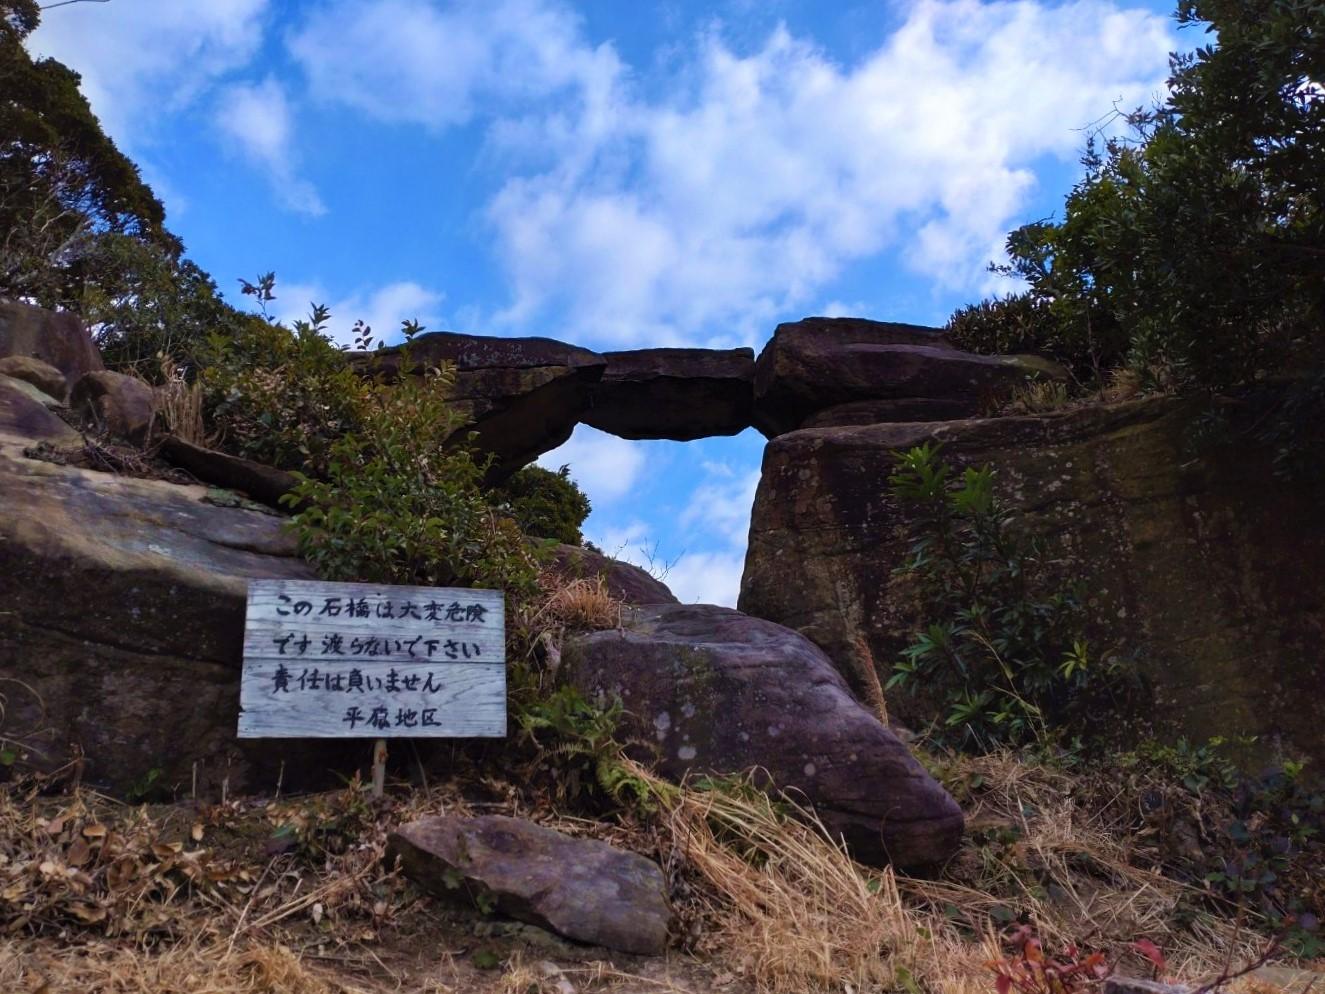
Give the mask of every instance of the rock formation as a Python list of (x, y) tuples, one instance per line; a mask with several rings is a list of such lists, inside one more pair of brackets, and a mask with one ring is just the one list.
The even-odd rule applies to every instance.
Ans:
[[(885, 672), (921, 619), (905, 579), (895, 574), (909, 542), (906, 514), (888, 497), (887, 482), (895, 451), (928, 442), (942, 443), (944, 455), (958, 466), (991, 464), (1022, 526), (1049, 539), (1061, 571), (1088, 584), (1095, 651), (1135, 651), (1157, 696), (1152, 718), (1166, 736), (1259, 735), (1263, 747), (1278, 745), (1325, 762), (1325, 701), (1302, 691), (1325, 682), (1325, 533), (1318, 518), (1325, 486), (1275, 479), (1270, 455), (1248, 430), (1264, 412), (1252, 407), (1238, 414), (1222, 445), (1199, 447), (1195, 423), (1204, 409), (1199, 402), (1152, 399), (1040, 415), (927, 423), (814, 428), (783, 434), (768, 444), (755, 505), (740, 601), (741, 611), (795, 628), (824, 649), (845, 673), (860, 636)], [(906, 715), (907, 698), (890, 701), (894, 713), (926, 722), (932, 715)]]
[[(547, 338), (499, 338), (443, 332), (420, 335), (409, 346), (410, 359), (416, 367), (434, 367), (444, 362), (454, 365), (455, 379), (452, 395), (456, 409), (472, 422), (464, 431), (476, 431), (475, 448), (496, 458), (487, 482), (498, 483), (541, 455), (566, 441), (589, 404), (590, 389), (601, 379), (607, 364), (603, 355)], [(400, 373), (401, 347), (393, 347), (370, 353), (351, 353), (350, 358), (362, 371), (394, 377)]]
[(427, 818), (403, 826), (389, 837), (388, 859), (398, 859), (405, 875), (433, 894), (451, 899), (491, 900), (497, 909), (514, 918), (552, 930), (573, 940), (631, 953), (652, 955), (664, 952), (671, 914), (666, 902), (664, 878), (656, 863), (597, 840), (575, 838), (523, 819), (494, 815), (481, 817), (444, 816)]
[(0, 595), (8, 615), (0, 629), (0, 677), (19, 682), (6, 684), (5, 734), (29, 748), (37, 766), (63, 766), (72, 744), (81, 755), (86, 780), (127, 790), (153, 772), (163, 786), (191, 783), (196, 761), (199, 785), (213, 788), (228, 776), (235, 788), (267, 776), (273, 784), (281, 761), (288, 758), (292, 775), (305, 749), (284, 750), (279, 757), (263, 743), (234, 740), (247, 577), (311, 577), (280, 517), (206, 504), (207, 489), (89, 471), (24, 456), (25, 450), (43, 441), (57, 448), (81, 444), (80, 436), (33, 397), (0, 382), (0, 579)]
[(663, 348), (604, 353), (608, 365), (601, 381), (592, 389), (589, 408), (581, 417), (581, 422), (622, 438), (690, 440), (710, 436), (737, 434), (751, 424), (753, 395), (754, 355), (751, 349), (722, 350)]
[(0, 299), (0, 357), (23, 356), (38, 359), (59, 370), (66, 379), (66, 392), (86, 373), (105, 369), (101, 357), (82, 322), (76, 315), (66, 312), (54, 312), (26, 304)]
[(1066, 372), (1054, 363), (1036, 357), (980, 356), (954, 349), (937, 329), (851, 318), (811, 318), (779, 326), (755, 363), (753, 424), (770, 439), (812, 423), (823, 425), (936, 420), (974, 416), (1030, 377), (1066, 378)]
[(956, 851), (964, 823), (958, 806), (876, 717), (859, 705), (824, 654), (808, 640), (780, 626), (725, 608), (700, 605), (655, 605), (631, 611), (623, 629), (576, 637), (564, 648), (563, 665), (568, 681), (604, 704), (623, 704), (627, 734), (657, 744), (660, 773), (679, 780), (689, 773), (740, 773), (757, 767), (780, 788), (808, 801), (831, 832), (844, 838), (859, 860), (913, 866), (939, 863)]

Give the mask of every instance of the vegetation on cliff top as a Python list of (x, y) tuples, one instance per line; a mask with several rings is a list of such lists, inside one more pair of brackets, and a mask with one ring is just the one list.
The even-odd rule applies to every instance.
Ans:
[[(1319, 367), (1325, 342), (1325, 103), (1320, 84), (1325, 77), (1325, 4), (1315, 0), (1182, 0), (1175, 15), (1181, 25), (1210, 35), (1194, 52), (1172, 56), (1168, 97), (1158, 106), (1110, 116), (1084, 152), (1085, 174), (1067, 197), (1061, 221), (1037, 221), (1013, 231), (1006, 242), (1011, 264), (1000, 269), (1028, 285), (1024, 292), (957, 311), (948, 329), (959, 344), (980, 351), (1035, 351), (1060, 357), (1084, 380), (1098, 380), (1110, 370), (1126, 364), (1158, 383), (1182, 387), (1226, 389), (1270, 374)], [(1121, 117), (1123, 133), (1103, 135)]]

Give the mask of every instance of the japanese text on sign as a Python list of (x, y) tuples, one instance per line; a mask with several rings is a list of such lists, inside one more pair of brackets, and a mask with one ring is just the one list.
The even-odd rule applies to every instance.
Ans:
[(266, 580), (249, 582), (239, 729), (240, 737), (441, 736), (498, 736), (506, 734), (504, 602), (500, 591)]

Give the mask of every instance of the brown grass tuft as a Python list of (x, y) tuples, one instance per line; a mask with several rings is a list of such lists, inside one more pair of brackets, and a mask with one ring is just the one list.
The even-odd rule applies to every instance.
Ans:
[(187, 442), (204, 446), (208, 443), (203, 417), (203, 392), (201, 382), (187, 383), (185, 371), (169, 357), (163, 355), (160, 362), (162, 385), (155, 387), (157, 416), (171, 433)]

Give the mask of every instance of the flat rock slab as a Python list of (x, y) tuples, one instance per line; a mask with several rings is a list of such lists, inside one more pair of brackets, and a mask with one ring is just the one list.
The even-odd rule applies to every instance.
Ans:
[[(821, 412), (837, 408), (838, 416), (816, 421), (821, 424), (871, 423), (864, 418), (922, 421), (973, 416), (1031, 376), (1065, 378), (1067, 372), (1055, 363), (1034, 357), (976, 355), (955, 349), (935, 328), (851, 318), (811, 318), (779, 326), (755, 363), (753, 425), (770, 438), (807, 426)], [(925, 401), (929, 404), (879, 404), (898, 401)]]
[(53, 366), (39, 359), (24, 355), (0, 357), (0, 374), (28, 383), (60, 404), (64, 405), (69, 393), (69, 387), (64, 374)]
[[(589, 406), (591, 389), (602, 377), (607, 364), (602, 354), (551, 339), (534, 337), (505, 338), (444, 332), (419, 335), (408, 347), (415, 367), (453, 363), (456, 381), (450, 393), (455, 409), (472, 421), (463, 431), (478, 433), (473, 443), (478, 451), (496, 456), (485, 482), (496, 485), (525, 465), (566, 441)], [(380, 372), (390, 378), (399, 374), (402, 355), (399, 346), (370, 353), (350, 353), (350, 361), (364, 373)]]
[(81, 446), (83, 438), (52, 411), (55, 401), (27, 381), (0, 375), (0, 436), (22, 446), (44, 441), (56, 447)]
[(583, 423), (623, 438), (689, 440), (712, 436), (737, 434), (751, 425), (753, 402), (754, 352), (748, 348), (725, 350), (670, 348), (657, 348), (604, 353), (607, 365), (603, 378), (591, 391), (591, 406), (581, 419)]
[(842, 837), (859, 860), (910, 867), (941, 863), (955, 851), (963, 833), (963, 816), (956, 803), (910, 754), (892, 732), (856, 701), (824, 653), (798, 633), (727, 608), (704, 605), (654, 605), (629, 611), (626, 629), (593, 633), (570, 639), (562, 655), (567, 681), (604, 704), (619, 699), (625, 709), (626, 735), (657, 743), (660, 773), (677, 781), (691, 773), (742, 773), (756, 767), (777, 786), (810, 802), (830, 832)]
[(635, 954), (656, 955), (665, 951), (670, 916), (661, 870), (648, 859), (596, 840), (578, 839), (522, 819), (494, 815), (478, 817), (438, 816), (407, 824), (389, 836), (388, 859), (398, 858), (404, 874), (427, 891), (445, 897), (491, 898), (499, 910), (514, 918), (550, 929), (573, 940)]

